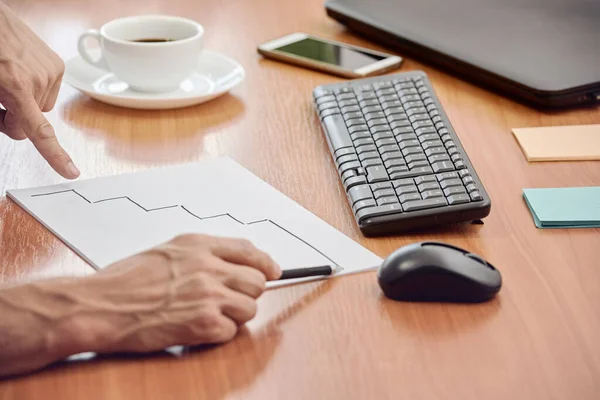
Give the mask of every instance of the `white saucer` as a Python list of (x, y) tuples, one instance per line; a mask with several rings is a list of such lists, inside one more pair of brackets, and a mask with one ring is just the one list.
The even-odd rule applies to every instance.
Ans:
[[(66, 62), (64, 81), (93, 98), (106, 103), (118, 106), (140, 109), (168, 109), (179, 108), (199, 104), (213, 99), (226, 93), (243, 80), (245, 76), (245, 72), (242, 66), (232, 59), (218, 53), (205, 50), (200, 54), (198, 68), (192, 76), (183, 82), (177, 90), (165, 93), (144, 93), (131, 90), (126, 83), (118, 79), (114, 74), (90, 65), (78, 56)], [(89, 49), (90, 55), (94, 58), (100, 57), (100, 49)]]

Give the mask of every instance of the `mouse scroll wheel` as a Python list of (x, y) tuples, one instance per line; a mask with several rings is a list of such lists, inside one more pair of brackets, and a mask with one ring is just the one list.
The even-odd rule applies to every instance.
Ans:
[(468, 253), (466, 256), (481, 263), (482, 264), (492, 269), (495, 269), (492, 266), (476, 254)]

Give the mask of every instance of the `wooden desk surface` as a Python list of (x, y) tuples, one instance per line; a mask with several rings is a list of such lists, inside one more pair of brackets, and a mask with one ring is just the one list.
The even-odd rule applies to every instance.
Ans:
[[(600, 399), (600, 229), (536, 230), (520, 194), (523, 187), (600, 185), (600, 162), (527, 163), (509, 130), (514, 127), (600, 123), (600, 108), (550, 113), (536, 111), (408, 59), (400, 70), (425, 69), (493, 201), (492, 212), (483, 226), (468, 225), (445, 228), (424, 233), (372, 239), (362, 237), (352, 218), (311, 103), (311, 90), (317, 85), (340, 80), (331, 76), (263, 59), (255, 53), (258, 43), (296, 30), (379, 48), (354, 36), (326, 17), (321, 0), (255, 0), (251, 1), (191, 0), (120, 1), (12, 0), (6, 1), (65, 59), (76, 56), (76, 39), (81, 32), (115, 17), (145, 13), (180, 14), (197, 20), (207, 27), (206, 47), (229, 54), (240, 61), (247, 70), (247, 80), (231, 94), (207, 104), (182, 110), (150, 112), (119, 109), (93, 101), (64, 85), (56, 109), (47, 116), (85, 178), (94, 177), (228, 155), (327, 222), (383, 257), (402, 245), (425, 239), (446, 241), (483, 255), (501, 270), (505, 284), (497, 300), (481, 305), (405, 304), (383, 299), (374, 272), (269, 292), (260, 299), (258, 315), (234, 341), (226, 345), (193, 352), (180, 357), (111, 358), (54, 368), (16, 380), (0, 382), (0, 399), (169, 399)], [(94, 271), (19, 207), (2, 197), (0, 201), (0, 282), (16, 282), (61, 274), (84, 275)], [(13, 142), (2, 136), (0, 140), (0, 190), (56, 183), (61, 181), (27, 142)]]

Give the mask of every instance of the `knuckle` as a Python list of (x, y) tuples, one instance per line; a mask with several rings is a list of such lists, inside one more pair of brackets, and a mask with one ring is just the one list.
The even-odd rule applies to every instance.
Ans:
[(44, 121), (36, 128), (35, 133), (36, 138), (41, 141), (51, 141), (56, 140), (55, 133), (52, 127), (48, 121)]
[(201, 244), (206, 241), (205, 236), (206, 235), (190, 233), (184, 233), (186, 234), (181, 234), (174, 238), (173, 241), (174, 242), (184, 245), (196, 245)]

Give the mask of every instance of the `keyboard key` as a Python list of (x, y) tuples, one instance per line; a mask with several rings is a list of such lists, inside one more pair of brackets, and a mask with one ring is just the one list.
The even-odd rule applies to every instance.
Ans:
[(382, 197), (388, 197), (392, 196), (395, 197), (396, 195), (393, 189), (389, 188), (390, 189), (384, 189), (374, 192), (374, 195), (375, 199), (378, 199)]
[(369, 106), (362, 108), (362, 112), (365, 114), (375, 112), (383, 112), (383, 109), (378, 105), (372, 105), (374, 106)]
[(452, 140), (452, 138), (449, 134), (445, 134), (440, 136), (442, 141), (442, 142), (446, 143)]
[(382, 154), (381, 157), (384, 162), (395, 159), (403, 160), (403, 158), (402, 154), (398, 151), (390, 151), (392, 152), (387, 152)]
[(406, 194), (399, 196), (399, 201), (403, 204), (409, 202), (420, 200), (421, 200), (421, 196), (417, 191), (416, 193), (412, 193)]
[(378, 98), (381, 104), (383, 105), (384, 103), (391, 102), (400, 102), (399, 96), (398, 95), (394, 93), (394, 94), (385, 95), (381, 96)]
[(425, 182), (427, 183), (422, 183), (419, 185), (418, 186), (419, 192), (424, 192), (426, 191), (439, 189), (440, 187), (437, 182)]
[(421, 144), (424, 150), (426, 150), (434, 148), (443, 148), (443, 143), (438, 139), (436, 140), (422, 141)]
[(417, 161), (425, 161), (427, 160), (426, 156), (422, 153), (418, 153), (420, 154), (412, 154), (405, 157), (405, 161), (408, 163), (411, 163)]
[(477, 191), (473, 191), (475, 192), (470, 192), (470, 196), (473, 201), (479, 201), (483, 200), (483, 198), (481, 194)]
[(418, 167), (408, 171), (393, 174), (390, 179), (399, 179), (404, 178), (413, 177), (421, 175), (429, 174), (433, 172), (431, 167)]
[(348, 93), (343, 93), (336, 96), (337, 100), (340, 101), (344, 100), (355, 99), (355, 95), (352, 93), (346, 92)]
[[(433, 126), (434, 125), (430, 122), (432, 121), (419, 121), (412, 124), (412, 125), (415, 130), (416, 133), (419, 134), (419, 131), (417, 131), (421, 128), (428, 128), (426, 127), (432, 128)], [(432, 131), (428, 131), (424, 133), (431, 133), (436, 131), (434, 130)]]
[(376, 151), (372, 151), (370, 152), (364, 152), (358, 155), (358, 157), (360, 161), (364, 161), (370, 159), (379, 159), (380, 157), (379, 153)]
[(319, 105), (320, 105), (327, 102), (337, 101), (336, 100), (335, 96), (331, 95), (325, 95), (318, 98), (317, 97), (316, 104)]
[(376, 92), (370, 91), (364, 91), (366, 92), (362, 92), (356, 96), (357, 100), (362, 101), (360, 100), (376, 99), (377, 97), (375, 93)]
[(370, 128), (370, 130), (371, 134), (375, 134), (381, 132), (390, 132), (390, 129), (388, 125), (378, 125)]
[(466, 166), (464, 162), (465, 161), (458, 161), (454, 163), (456, 169), (459, 169), (466, 168)]
[(413, 129), (409, 127), (400, 127), (392, 129), (393, 134), (396, 135), (407, 134), (411, 134), (413, 133)]
[(462, 178), (462, 182), (466, 185), (473, 183), (474, 183), (474, 178), (471, 176), (464, 176), (466, 177)]
[(396, 167), (406, 167), (402, 169), (402, 171), (407, 170), (408, 170), (408, 166), (407, 168), (406, 163), (403, 159), (392, 159), (390, 160), (384, 161), (384, 166), (388, 169), (388, 173), (397, 172), (399, 172), (396, 170), (392, 171), (391, 168)]
[(361, 162), (363, 168), (371, 167), (374, 166), (382, 166), (383, 168), (383, 163), (381, 159), (378, 156), (377, 158), (367, 159)]
[(350, 119), (357, 118), (363, 118), (363, 116), (362, 112), (358, 111), (356, 112), (350, 112), (343, 114), (343, 117), (346, 121)]
[(368, 131), (369, 127), (365, 124), (361, 124), (363, 125), (356, 125), (348, 128), (348, 131), (350, 134), (353, 133), (360, 131)]
[(471, 193), (477, 190), (477, 189), (476, 185), (472, 183), (473, 184), (470, 184), (466, 185), (466, 189), (468, 193)]
[(352, 206), (356, 202), (360, 200), (363, 200), (373, 198), (371, 189), (369, 185), (359, 185), (361, 186), (356, 186), (349, 190), (348, 191), (348, 195), (352, 202)]
[(420, 144), (418, 140), (413, 140), (415, 139), (411, 140), (400, 141), (399, 144), (400, 149), (403, 150), (406, 148), (411, 147), (416, 147), (420, 148)]
[(347, 100), (339, 101), (338, 104), (340, 108), (342, 108), (348, 106), (358, 105), (358, 104), (357, 100), (353, 99), (349, 99), (351, 100)]
[(384, 167), (382, 166), (373, 166), (366, 168), (367, 176), (367, 180), (369, 183), (373, 183), (382, 181), (386, 181), (389, 179), (386, 171)]
[(428, 115), (428, 114), (427, 110), (423, 107), (422, 102), (418, 101), (420, 102), (412, 102), (404, 104), (404, 108), (406, 112), (409, 117), (415, 115), (421, 114)]
[(440, 121), (441, 122), (438, 122), (434, 124), (435, 128), (439, 131), (441, 129), (445, 127), (444, 123)]
[(379, 151), (382, 156), (385, 154), (390, 153), (400, 152), (399, 146), (397, 144), (394, 144), (390, 145), (384, 145), (378, 148)]
[(395, 135), (397, 141), (399, 142), (403, 140), (410, 140), (417, 139), (417, 137), (415, 134), (411, 133), (405, 133), (403, 134), (399, 134)]
[[(428, 143), (432, 141), (436, 143), (441, 143), (436, 146), (439, 146), (443, 145), (441, 141), (438, 139), (440, 139), (437, 133), (426, 133), (428, 134), (423, 134), (418, 137), (418, 140), (422, 143)], [(435, 146), (431, 146), (434, 147), (436, 147)]]
[(437, 115), (430, 119), (435, 123), (443, 121), (441, 117), (442, 116)]
[(365, 112), (364, 118), (368, 121), (375, 119), (385, 119), (386, 117), (384, 113), (379, 111), (374, 111), (372, 112)]
[(354, 126), (361, 125), (361, 126), (365, 124), (366, 120), (362, 117), (358, 118), (354, 118), (346, 120), (345, 123), (348, 128)]
[(351, 106), (348, 106), (341, 108), (341, 112), (343, 115), (354, 112), (361, 112), (361, 110), (359, 106), (355, 105)]
[[(400, 97), (400, 99), (403, 103), (404, 104), (415, 101), (421, 101), (421, 99), (419, 95), (411, 94), (413, 95), (405, 95)], [(422, 103), (422, 104), (426, 105), (423, 103)]]
[(396, 189), (396, 194), (399, 196), (412, 193), (417, 193), (419, 192), (417, 188), (417, 187), (413, 184), (409, 186), (400, 186), (397, 188)]
[(402, 103), (398, 100), (394, 100), (392, 101), (386, 101), (381, 103), (381, 105), (384, 110), (397, 107), (402, 107)]
[(368, 99), (366, 100), (361, 100), (358, 104), (363, 108), (370, 106), (378, 106), (380, 105), (378, 100), (374, 99)]
[(350, 134), (351, 139), (354, 141), (358, 140), (359, 139), (368, 139), (372, 138), (372, 136), (370, 132), (366, 131), (360, 131)]
[(341, 113), (339, 108), (331, 108), (333, 109), (328, 109), (324, 111), (320, 112), (320, 118), (323, 119), (328, 116), (335, 115), (340, 115)]
[(430, 118), (428, 114), (417, 114), (409, 116), (409, 121), (414, 124), (415, 123), (419, 121), (430, 121)]
[(444, 197), (444, 193), (439, 189), (434, 189), (436, 190), (432, 190), (426, 191), (421, 194), (423, 199), (426, 199), (440, 197)]
[(453, 187), (449, 187), (443, 190), (445, 196), (448, 197), (457, 194), (466, 194), (465, 188), (461, 186), (457, 186)]
[(323, 123), (325, 126), (326, 131), (329, 138), (334, 151), (335, 151), (343, 147), (349, 147), (353, 146), (353, 144), (348, 131), (345, 126), (343, 118), (339, 115), (333, 115), (327, 117), (323, 119)]
[(377, 183), (370, 185), (372, 191), (375, 192), (379, 190), (388, 189), (392, 189), (393, 187), (391, 182), (380, 182), (382, 183)]
[(429, 162), (427, 161), (415, 161), (408, 163), (408, 166), (411, 170), (416, 168), (423, 167), (427, 167), (429, 166)]
[(361, 165), (359, 161), (349, 161), (351, 162), (346, 162), (342, 164), (341, 163), (338, 167), (340, 174), (342, 174), (346, 171), (352, 169), (357, 169), (361, 167)]
[(356, 170), (346, 170), (341, 176), (342, 182), (344, 182), (349, 178), (357, 176)]
[(396, 91), (391, 87), (389, 87), (382, 89), (378, 89), (375, 91), (378, 96), (392, 95), (396, 95)]
[(400, 173), (407, 171), (408, 171), (408, 167), (405, 165), (396, 165), (398, 166), (393, 166), (388, 168), (388, 173), (393, 180), (395, 175), (395, 174)]
[(415, 128), (415, 133), (420, 137), (421, 135), (428, 134), (434, 134), (437, 136), (438, 136), (437, 131), (431, 126), (425, 126), (427, 127), (423, 127)]
[(460, 154), (458, 150), (455, 146), (449, 147), (450, 146), (446, 146), (448, 153), (451, 156), (458, 154)]
[(413, 179), (400, 179), (392, 181), (392, 184), (395, 189), (401, 186), (409, 186), (414, 185), (414, 183)]
[(433, 155), (440, 154), (447, 154), (446, 149), (442, 147), (434, 147), (425, 150), (425, 153), (428, 157)]
[(340, 157), (344, 155), (351, 154), (355, 154), (355, 151), (353, 147), (344, 147), (346, 148), (341, 148), (334, 152), (335, 158), (336, 160)]
[(393, 134), (389, 131), (382, 131), (372, 134), (373, 139), (377, 142), (378, 140), (383, 139), (391, 139), (395, 141)]
[(327, 102), (320, 103), (318, 107), (319, 111), (323, 111), (330, 108), (339, 108), (338, 105), (339, 104), (335, 101), (331, 101)]
[(436, 183), (437, 181), (435, 176), (433, 175), (428, 175), (426, 176), (422, 176), (415, 178), (415, 184), (419, 185), (423, 183)]
[(412, 126), (408, 119), (397, 119), (390, 122), (389, 125), (392, 129), (397, 128), (410, 128), (412, 132)]
[(451, 171), (455, 169), (453, 164), (451, 163), (453, 162), (446, 161), (442, 161), (440, 162), (436, 162), (431, 165), (433, 169), (434, 173), (445, 172), (447, 171)]
[(446, 199), (442, 197), (443, 198), (435, 197), (437, 198), (432, 198), (421, 200), (410, 201), (402, 204), (405, 211), (413, 211), (431, 208), (441, 207), (447, 205)]
[(380, 216), (399, 213), (402, 212), (402, 207), (398, 202), (393, 204), (387, 204), (375, 207), (369, 208), (364, 209), (359, 211), (356, 215), (358, 222), (361, 223), (365, 219)]
[(373, 145), (375, 144), (373, 140), (370, 138), (366, 139), (359, 139), (355, 141), (354, 142), (354, 146), (358, 148), (358, 147), (366, 145)]
[(397, 143), (395, 139), (393, 138), (387, 138), (383, 139), (380, 139), (375, 141), (376, 146), (379, 147), (387, 145), (397, 145)]
[(373, 119), (367, 122), (367, 124), (369, 127), (373, 127), (377, 125), (380, 125), (389, 126), (387, 120), (388, 119), (382, 118), (375, 118), (377, 119)]
[(346, 162), (352, 161), (356, 161), (358, 160), (358, 156), (355, 154), (347, 154), (349, 155), (345, 155), (338, 158), (337, 162), (338, 166)]
[(357, 202), (353, 205), (353, 209), (354, 213), (356, 213), (362, 209), (369, 207), (375, 207), (376, 203), (374, 199), (369, 199), (365, 200), (361, 200)]
[(462, 156), (459, 154), (454, 154), (451, 156), (451, 160), (454, 162), (462, 161)]
[(459, 174), (460, 178), (464, 178), (466, 176), (470, 175), (470, 174), (469, 170), (465, 169), (464, 170), (458, 171), (458, 176)]
[(367, 183), (366, 178), (365, 176), (361, 175), (357, 175), (357, 176), (349, 178), (343, 182), (345, 189), (348, 190), (356, 186), (365, 184)]
[(466, 193), (464, 194), (458, 194), (452, 195), (447, 198), (448, 204), (452, 205), (457, 204), (466, 203), (470, 202), (470, 197)]
[(389, 122), (398, 121), (407, 121), (408, 117), (401, 107), (392, 107), (385, 110), (384, 111), (384, 115), (385, 113)]
[(446, 154), (435, 154), (437, 155), (430, 156), (428, 159), (429, 162), (433, 164), (434, 163), (442, 161), (450, 161), (450, 157)]
[(458, 179), (459, 177), (459, 176), (456, 171), (452, 171), (454, 172), (446, 172), (436, 175), (437, 178), (439, 182), (449, 179)]
[(463, 185), (460, 179), (448, 179), (441, 182), (440, 181), (440, 185), (442, 189), (445, 189), (449, 187), (463, 187)]
[(373, 144), (374, 145), (365, 145), (357, 148), (356, 150), (359, 155), (365, 152), (377, 151), (377, 147)]
[(378, 206), (389, 204), (393, 204), (398, 203), (398, 199), (395, 195), (394, 197), (383, 197), (379, 199), (376, 200)]
[(421, 148), (419, 147), (408, 147), (404, 149), (403, 148), (402, 152), (405, 157), (415, 154), (423, 154), (423, 152)]

